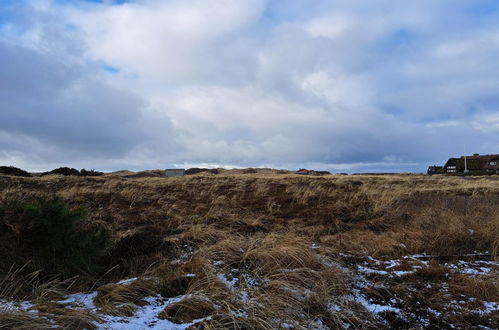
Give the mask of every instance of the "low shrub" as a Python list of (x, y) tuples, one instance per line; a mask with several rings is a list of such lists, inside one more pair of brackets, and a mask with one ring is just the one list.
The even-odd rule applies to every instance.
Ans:
[(60, 174), (66, 176), (100, 176), (104, 174), (103, 172), (100, 172), (93, 169), (91, 170), (81, 169), (79, 172), (78, 170), (74, 168), (65, 167), (61, 167), (50, 171), (48, 171), (41, 174), (42, 176), (56, 174)]
[(103, 172), (96, 171), (92, 169), (92, 170), (81, 169), (80, 171), (80, 175), (83, 176), (100, 176), (104, 174)]
[(14, 264), (20, 266), (28, 263), (26, 271), (41, 270), (42, 276), (60, 276), (67, 277), (77, 275), (96, 275), (103, 270), (102, 260), (111, 244), (110, 233), (104, 228), (90, 225), (86, 220), (86, 213), (83, 209), (69, 210), (59, 198), (39, 199), (33, 202), (15, 201), (5, 201), (0, 204), (0, 269), (8, 269)]
[(19, 168), (18, 168), (11, 166), (0, 166), (0, 174), (5, 174), (9, 175), (27, 177), (31, 177), (31, 175), (30, 173)]
[(213, 174), (219, 174), (219, 173), (218, 169), (197, 168), (190, 168), (185, 171), (185, 175), (191, 175), (205, 172)]
[(69, 175), (78, 176), (80, 175), (80, 173), (77, 169), (66, 167), (61, 167), (51, 171), (45, 172), (41, 174), (42, 176), (54, 174), (61, 174), (65, 176), (71, 176)]

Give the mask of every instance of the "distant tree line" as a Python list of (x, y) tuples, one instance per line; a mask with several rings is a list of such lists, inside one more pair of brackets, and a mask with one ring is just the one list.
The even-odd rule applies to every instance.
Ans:
[(81, 169), (80, 171), (74, 168), (65, 167), (61, 167), (51, 171), (45, 172), (41, 174), (42, 176), (46, 175), (57, 174), (61, 174), (65, 176), (72, 176), (70, 175), (77, 176), (100, 176), (104, 174), (103, 172), (96, 171), (92, 169), (92, 170)]
[(219, 174), (219, 171), (216, 169), (198, 168), (189, 168), (191, 169), (187, 169), (185, 172), (186, 175), (191, 175), (204, 172), (208, 172), (214, 174)]
[(5, 174), (9, 175), (26, 177), (30, 177), (31, 175), (30, 173), (21, 169), (11, 166), (0, 166), (0, 174)]
[[(83, 177), (92, 176), (100, 176), (104, 174), (103, 172), (96, 171), (92, 169), (92, 170), (81, 169), (80, 171), (74, 168), (65, 167), (62, 167), (49, 171), (41, 173), (42, 176), (54, 174), (60, 174), (66, 176), (85, 176)], [(0, 174), (4, 174), (8, 175), (26, 177), (30, 177), (33, 175), (26, 171), (16, 167), (12, 166), (0, 166)]]

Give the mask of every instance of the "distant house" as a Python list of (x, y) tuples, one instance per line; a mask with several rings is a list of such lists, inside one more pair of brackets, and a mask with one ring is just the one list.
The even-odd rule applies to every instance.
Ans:
[(300, 168), (299, 170), (295, 172), (296, 174), (305, 175), (309, 175), (311, 171), (309, 170)]
[(166, 169), (164, 173), (165, 173), (165, 175), (169, 177), (184, 176), (185, 174), (185, 170), (183, 169)]
[(433, 165), (435, 166), (430, 166), (427, 171), (427, 174), (430, 175), (439, 174), (443, 174), (444, 172), (444, 168), (443, 166), (439, 166)]
[(453, 174), (464, 173), (467, 171), (471, 173), (499, 173), (499, 154), (485, 155), (475, 154), (471, 156), (462, 156), (458, 158), (449, 158), (443, 167), (441, 171), (439, 166), (432, 166), (428, 168), (428, 174), (435, 174), (446, 173)]

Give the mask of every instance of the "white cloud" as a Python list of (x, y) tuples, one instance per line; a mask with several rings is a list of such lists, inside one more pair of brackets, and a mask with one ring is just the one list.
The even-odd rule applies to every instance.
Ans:
[(214, 70), (223, 69), (217, 62), (223, 53), (221, 47), (238, 45), (230, 45), (247, 26), (260, 15), (263, 8), (263, 1), (223, 0), (206, 1), (198, 0), (185, 1), (176, 0), (172, 1), (144, 1), (137, 3), (129, 3), (118, 6), (106, 5), (96, 5), (88, 10), (72, 9), (68, 10), (69, 19), (83, 31), (89, 46), (89, 54), (92, 58), (108, 62), (127, 72), (139, 75), (142, 79), (156, 83), (180, 83), (188, 79), (211, 79)]
[(485, 118), (478, 118), (472, 121), (471, 125), (474, 128), (485, 133), (495, 133), (499, 132), (499, 113), (495, 113), (495, 114), (488, 116)]
[(352, 27), (355, 18), (345, 15), (337, 14), (333, 17), (323, 18), (319, 18), (306, 23), (305, 30), (313, 37), (322, 37), (334, 39), (346, 34), (347, 34)]

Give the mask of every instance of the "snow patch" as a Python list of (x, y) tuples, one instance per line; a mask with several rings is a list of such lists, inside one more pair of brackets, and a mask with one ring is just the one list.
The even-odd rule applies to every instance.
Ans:
[(8, 310), (22, 310), (27, 311), (33, 307), (33, 304), (29, 301), (9, 301), (4, 299), (0, 299), (0, 308)]
[(173, 298), (165, 299), (158, 295), (156, 296), (148, 297), (144, 299), (147, 303), (146, 305), (139, 308), (133, 316), (128, 317), (101, 315), (105, 322), (97, 325), (99, 329), (117, 329), (130, 330), (147, 328), (148, 329), (167, 329), (176, 330), (185, 329), (207, 319), (207, 318), (198, 319), (188, 323), (177, 324), (167, 320), (159, 319), (158, 314), (167, 306), (180, 301), (185, 297), (181, 296)]
[(93, 302), (93, 299), (97, 296), (97, 292), (95, 291), (96, 292), (86, 293), (80, 293), (72, 294), (67, 296), (66, 299), (59, 301), (59, 303), (68, 304), (78, 307), (90, 310), (96, 310), (96, 308)]
[(133, 278), (125, 279), (118, 282), (115, 284), (122, 285), (127, 285), (137, 280), (139, 278), (135, 277)]
[(239, 281), (238, 278), (234, 277), (230, 280), (227, 278), (225, 274), (220, 273), (218, 274), (217, 275), (218, 279), (220, 279), (228, 288), (232, 290), (238, 282)]

